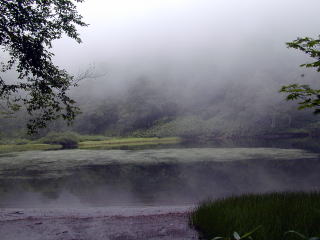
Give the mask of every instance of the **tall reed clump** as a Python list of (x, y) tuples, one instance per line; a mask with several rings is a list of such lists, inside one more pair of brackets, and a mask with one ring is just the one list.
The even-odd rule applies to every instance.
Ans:
[(299, 192), (295, 193), (291, 192), (275, 193), (257, 195), (251, 194), (205, 202), (201, 204), (190, 214), (189, 223), (191, 227), (198, 231), (200, 238), (205, 239), (212, 239), (219, 236), (225, 237), (233, 235), (235, 231), (241, 234), (247, 233), (260, 226), (251, 236), (253, 239), (262, 240), (267, 240), (300, 239), (297, 235), (284, 233), (293, 230), (307, 236), (320, 236), (320, 192), (315, 192), (309, 193)]

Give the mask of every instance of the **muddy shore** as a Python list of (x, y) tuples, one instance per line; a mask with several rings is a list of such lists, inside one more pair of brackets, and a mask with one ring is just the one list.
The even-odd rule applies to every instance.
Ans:
[(15, 208), (0, 209), (0, 235), (2, 240), (103, 240), (167, 240), (171, 239), (182, 240), (197, 239), (197, 234), (188, 227), (188, 215), (192, 207), (190, 206), (175, 206), (169, 207), (119, 207), (97, 208), (69, 209), (71, 208), (47, 209), (13, 209)]

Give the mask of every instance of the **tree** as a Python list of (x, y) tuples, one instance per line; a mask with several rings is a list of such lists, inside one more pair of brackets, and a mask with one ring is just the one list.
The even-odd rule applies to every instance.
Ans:
[[(82, 20), (82, 16), (78, 13), (74, 2), (84, 2), (81, 0), (0, 0), (0, 48), (7, 54), (0, 57), (0, 98), (2, 102), (2, 107), (7, 113), (11, 113), (25, 107), (27, 112), (32, 116), (27, 126), (30, 133), (36, 132), (38, 128), (43, 128), (47, 126), (48, 121), (62, 118), (66, 120), (70, 123), (75, 117), (79, 110), (75, 105), (75, 101), (67, 95), (67, 91), (73, 86), (77, 86), (77, 81), (63, 69), (61, 69), (52, 62), (52, 58), (54, 54), (50, 51), (53, 41), (61, 38), (66, 35), (80, 43), (81, 41), (76, 26), (88, 26)], [(15, 81), (4, 80), (4, 72), (16, 71), (18, 75)]]
[[(299, 100), (299, 109), (312, 108), (314, 109), (314, 113), (316, 114), (320, 113), (320, 89), (312, 89), (309, 85), (303, 84), (304, 85), (296, 84), (290, 84), (292, 85), (283, 86), (280, 91), (281, 92), (288, 93), (287, 100)], [(302, 38), (298, 38), (292, 42), (288, 42), (287, 45), (289, 48), (293, 48), (302, 51), (316, 60), (312, 62), (300, 65), (301, 67), (314, 68), (320, 73), (320, 35), (317, 40), (309, 37)], [(301, 75), (302, 77), (305, 75)]]

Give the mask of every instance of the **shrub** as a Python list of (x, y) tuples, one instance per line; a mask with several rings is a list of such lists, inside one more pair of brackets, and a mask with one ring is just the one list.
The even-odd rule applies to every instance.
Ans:
[(16, 139), (14, 142), (15, 144), (20, 145), (24, 145), (30, 143), (31, 141), (27, 139)]
[(40, 139), (40, 142), (47, 144), (58, 144), (62, 145), (63, 148), (73, 148), (78, 146), (79, 140), (79, 135), (75, 133), (71, 132), (63, 132), (65, 133), (59, 132), (50, 132), (44, 137)]
[(264, 240), (270, 239), (277, 240), (284, 239), (284, 233), (293, 230), (307, 236), (320, 236), (320, 229), (319, 225), (320, 221), (320, 193), (300, 193), (278, 193), (255, 195), (246, 195), (206, 202), (201, 204), (191, 213), (189, 222), (192, 227), (199, 232), (200, 237), (204, 239), (211, 239), (218, 236), (231, 236), (235, 230), (240, 234), (244, 234), (261, 225), (261, 228), (253, 234), (253, 239)]

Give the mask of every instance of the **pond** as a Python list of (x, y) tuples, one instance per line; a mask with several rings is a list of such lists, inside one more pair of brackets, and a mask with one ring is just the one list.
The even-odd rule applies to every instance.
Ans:
[(288, 141), (277, 142), (272, 140), (268, 142), (231, 142), (204, 144), (186, 144), (170, 146), (161, 146), (148, 149), (78, 150), (80, 149), (49, 151), (34, 151), (4, 154), (0, 155), (0, 207), (80, 207), (113, 206), (139, 206), (192, 205), (209, 198), (217, 198), (246, 193), (251, 193), (277, 191), (317, 191), (320, 186), (320, 161), (318, 152), (313, 149), (304, 149), (300, 146), (311, 146), (311, 144), (293, 144)]

